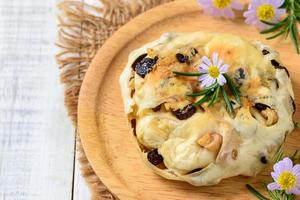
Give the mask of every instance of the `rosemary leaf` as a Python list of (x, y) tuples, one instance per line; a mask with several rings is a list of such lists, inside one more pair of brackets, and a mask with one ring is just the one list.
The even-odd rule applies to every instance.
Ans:
[(290, 35), (295, 48), (296, 48), (296, 50), (298, 54), (300, 53), (299, 48), (297, 34), (297, 28), (295, 23), (292, 23), (290, 26)]
[(237, 102), (241, 105), (240, 92), (238, 88), (235, 84), (227, 74), (224, 74), (225, 77), (228, 83), (228, 85), (232, 92)]
[(266, 183), (263, 183), (265, 187), (268, 192), (269, 195), (271, 196), (272, 200), (280, 200), (276, 193), (274, 192), (276, 191), (272, 191), (268, 190), (267, 185)]
[(268, 29), (264, 30), (259, 33), (264, 34), (265, 34), (273, 32), (277, 30), (282, 27), (283, 27), (284, 23), (278, 23), (278, 24)]
[(225, 102), (227, 107), (227, 111), (230, 113), (234, 112), (233, 111), (233, 109), (232, 105), (229, 100), (225, 90), (224, 87), (224, 86), (219, 87), (221, 88), (221, 93), (222, 91), (223, 98)]
[(186, 95), (192, 97), (196, 97), (204, 95), (208, 92), (207, 90), (203, 90), (201, 91), (196, 93), (188, 94)]
[(259, 199), (262, 200), (268, 200), (268, 198), (267, 198), (263, 195), (260, 193), (250, 185), (248, 184), (246, 184), (247, 189), (254, 195)]
[(214, 91), (214, 93), (212, 97), (212, 100), (210, 102), (208, 106), (209, 107), (216, 103), (217, 99), (219, 95), (219, 93), (220, 87), (218, 86)]
[(282, 149), (282, 146), (281, 146), (276, 154), (274, 159), (274, 163), (276, 163), (281, 160), (283, 159), (283, 155), (284, 153)]
[(194, 97), (202, 96), (203, 95), (210, 91), (215, 89), (218, 85), (217, 81), (216, 83), (215, 83), (212, 85), (208, 87), (204, 88), (205, 89), (197, 93), (187, 94), (187, 96)]
[(183, 72), (173, 71), (174, 74), (182, 76), (200, 76), (204, 74), (205, 73), (191, 72)]
[[(268, 22), (270, 21), (261, 20), (261, 22), (268, 25), (273, 26), (277, 25), (278, 23)], [(285, 21), (283, 21), (279, 23), (281, 23)]]
[(288, 26), (283, 29), (278, 33), (272, 36), (265, 38), (268, 40), (273, 39), (283, 34), (287, 31), (288, 27)]
[(294, 128), (300, 128), (300, 123), (298, 122), (294, 122)]
[(194, 104), (195, 108), (196, 107), (207, 101), (208, 101), (209, 97), (211, 96), (211, 92), (207, 92), (209, 93), (205, 93), (207, 94), (201, 99), (195, 103)]
[(298, 150), (296, 150), (290, 158), (293, 162), (294, 162), (298, 153)]

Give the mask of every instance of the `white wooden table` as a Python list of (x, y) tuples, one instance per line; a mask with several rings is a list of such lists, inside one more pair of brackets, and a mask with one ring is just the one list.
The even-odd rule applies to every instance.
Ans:
[(0, 200), (68, 200), (72, 199), (81, 200), (89, 199), (90, 195), (86, 185), (82, 179), (79, 172), (74, 149), (75, 141), (74, 130), (67, 116), (63, 103), (63, 89), (59, 82), (59, 72), (54, 57), (57, 50), (54, 44), (57, 35), (56, 22), (56, 4), (59, 0), (0, 0)]

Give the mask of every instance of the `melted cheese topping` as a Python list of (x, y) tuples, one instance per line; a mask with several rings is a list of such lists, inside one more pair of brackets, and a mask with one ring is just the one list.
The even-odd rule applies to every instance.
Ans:
[[(275, 69), (270, 60), (274, 59), (279, 62), (278, 54), (259, 42), (253, 44), (233, 35), (197, 32), (181, 34), (177, 33), (166, 33), (160, 39), (132, 52), (129, 57), (129, 61), (120, 78), (120, 82), (124, 103), (125, 111), (129, 119), (136, 119), (137, 142), (148, 149), (157, 148), (164, 159), (164, 163), (167, 169), (161, 169), (149, 164), (158, 174), (169, 179), (186, 181), (194, 185), (214, 185), (224, 178), (240, 175), (254, 176), (263, 168), (264, 164), (260, 162), (261, 155), (270, 160), (284, 140), (286, 134), (291, 132), (294, 127), (292, 118), (293, 110), (290, 97), (294, 98), (291, 82), (284, 69)], [(218, 98), (218, 102), (212, 107), (208, 107), (206, 103), (202, 105), (204, 111), (199, 108), (193, 116), (185, 120), (178, 120), (172, 112), (198, 100), (185, 95), (199, 90), (199, 84), (196, 78), (191, 78), (174, 76), (173, 71), (196, 71), (203, 55), (211, 56), (213, 52), (217, 52), (224, 62), (230, 65), (228, 73), (240, 86), (243, 106), (235, 105), (235, 117), (230, 116), (226, 110), (225, 105), (221, 97)], [(152, 71), (143, 78), (133, 72), (132, 65), (139, 56), (146, 53), (151, 57), (158, 56), (158, 60)], [(197, 143), (198, 139), (208, 133), (219, 133), (222, 137), (222, 144), (219, 151), (210, 151)], [(265, 119), (259, 114), (250, 111), (255, 103), (262, 103), (268, 105), (278, 116), (275, 124), (267, 125)], [(196, 48), (198, 52), (188, 63), (179, 63), (176, 59), (176, 53), (188, 54), (192, 48)], [(244, 71), (245, 79), (236, 79), (241, 67)], [(154, 113), (152, 109), (160, 105), (164, 105), (160, 111)], [(148, 163), (145, 152), (141, 149), (143, 159)], [(270, 53), (266, 55), (261, 54), (263, 49), (267, 49)], [(199, 168), (203, 170), (192, 173), (188, 172)], [(132, 90), (136, 91), (132, 97)], [(235, 99), (230, 95), (231, 100)]]

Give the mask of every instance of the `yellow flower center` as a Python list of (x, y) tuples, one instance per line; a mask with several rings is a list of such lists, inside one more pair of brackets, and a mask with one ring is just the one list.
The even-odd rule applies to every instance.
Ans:
[(277, 183), (280, 185), (281, 189), (286, 190), (294, 188), (296, 185), (296, 180), (297, 182), (296, 176), (291, 173), (292, 172), (286, 171), (281, 173), (277, 180)]
[(220, 74), (220, 72), (217, 66), (211, 66), (208, 71), (208, 74), (213, 78), (218, 78), (218, 77)]
[(223, 9), (227, 7), (231, 4), (231, 0), (213, 0), (213, 3), (214, 7), (218, 8), (219, 9)]
[(257, 12), (257, 16), (259, 20), (268, 20), (272, 19), (275, 15), (275, 11), (273, 6), (269, 4), (262, 4), (262, 5), (258, 7)]

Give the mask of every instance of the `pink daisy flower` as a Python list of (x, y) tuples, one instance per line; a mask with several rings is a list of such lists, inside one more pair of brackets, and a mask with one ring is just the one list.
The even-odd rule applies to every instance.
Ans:
[(283, 190), (288, 194), (292, 194), (299, 195), (300, 193), (300, 165), (298, 164), (297, 164), (293, 166), (293, 161), (292, 163), (291, 159), (287, 157), (275, 164), (273, 168), (274, 170), (271, 174), (271, 175), (274, 180), (275, 181), (267, 185), (268, 189), (272, 191), (275, 190)]
[(252, 0), (252, 3), (249, 4), (248, 10), (244, 12), (244, 17), (246, 18), (245, 22), (248, 24), (256, 26), (261, 30), (262, 30), (267, 27), (269, 26), (265, 24), (260, 21), (266, 21), (275, 23), (279, 22), (282, 16), (286, 13), (285, 9), (280, 8), (284, 2), (284, 0)]
[(239, 1), (236, 0), (198, 0), (198, 2), (203, 9), (203, 11), (207, 14), (214, 16), (228, 18), (233, 19), (235, 16), (233, 10), (243, 10), (243, 5), (237, 2)]
[(223, 86), (226, 82), (226, 80), (223, 74), (224, 74), (228, 71), (229, 65), (223, 63), (223, 60), (218, 58), (218, 54), (217, 53), (213, 53), (212, 59), (212, 63), (211, 60), (206, 56), (202, 57), (202, 62), (199, 67), (199, 72), (204, 74), (199, 77), (199, 81), (201, 82), (201, 87), (208, 87), (212, 85), (217, 82), (220, 86)]

